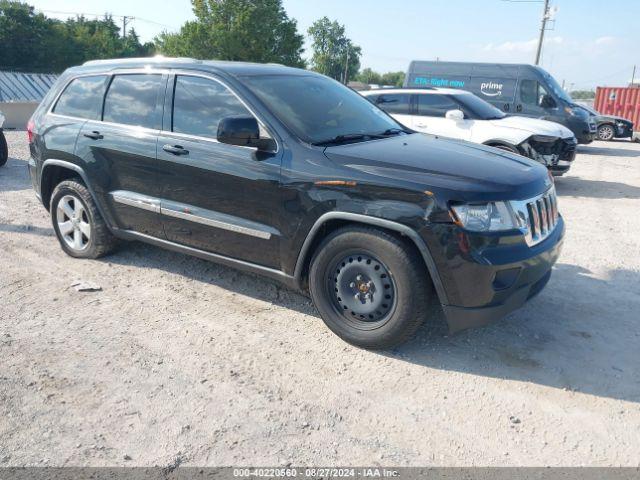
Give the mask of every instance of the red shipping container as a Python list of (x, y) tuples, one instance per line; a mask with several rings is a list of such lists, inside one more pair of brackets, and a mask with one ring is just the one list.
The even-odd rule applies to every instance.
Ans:
[(613, 115), (625, 118), (634, 123), (634, 131), (640, 131), (640, 87), (597, 87), (594, 103), (594, 109), (605, 115)]

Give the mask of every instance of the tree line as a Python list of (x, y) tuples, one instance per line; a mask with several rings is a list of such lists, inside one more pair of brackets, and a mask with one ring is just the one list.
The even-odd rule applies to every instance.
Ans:
[(163, 32), (151, 42), (142, 43), (133, 27), (124, 36), (112, 16), (107, 14), (101, 19), (90, 19), (81, 15), (62, 21), (37, 12), (34, 7), (16, 0), (0, 0), (0, 69), (30, 72), (58, 73), (71, 66), (95, 59), (150, 56), (156, 54), (204, 59), (277, 63), (300, 68), (308, 68), (346, 83), (351, 80), (382, 85), (401, 85), (405, 74), (401, 72), (377, 73), (368, 68), (360, 70), (361, 48), (348, 38), (344, 25), (325, 17), (314, 22), (307, 32), (311, 41), (311, 58), (307, 61), (304, 57), (304, 37), (298, 30), (296, 20), (288, 16), (282, 5), (282, 0), (191, 0), (195, 19), (184, 23), (177, 33)]

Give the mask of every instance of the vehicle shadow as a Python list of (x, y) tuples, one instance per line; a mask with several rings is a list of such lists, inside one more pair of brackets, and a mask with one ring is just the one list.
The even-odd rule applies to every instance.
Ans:
[(640, 198), (640, 187), (619, 182), (615, 182), (600, 180), (590, 180), (575, 176), (564, 176), (555, 180), (556, 192), (561, 196), (586, 197), (608, 199), (633, 198)]
[(0, 191), (8, 192), (28, 189), (32, 187), (27, 168), (27, 162), (11, 157), (9, 157), (6, 164), (2, 167), (0, 167)]
[(522, 308), (495, 324), (449, 336), (443, 327), (433, 329), (423, 328), (414, 339), (385, 355), (426, 367), (500, 379), (504, 378), (582, 393), (640, 403), (640, 381), (638, 355), (640, 348), (640, 323), (637, 319), (640, 308), (640, 273), (628, 270), (616, 270), (609, 272), (609, 280), (596, 279), (589, 270), (575, 265), (558, 264), (547, 288)]
[(640, 157), (640, 150), (636, 149), (615, 148), (596, 146), (592, 146), (580, 146), (577, 151), (578, 154), (595, 155), (609, 156), (616, 157)]
[[(571, 264), (559, 264), (554, 270), (551, 282), (543, 292), (518, 311), (489, 326), (449, 335), (441, 310), (437, 309), (435, 316), (420, 329), (414, 339), (394, 350), (375, 353), (425, 367), (526, 382), (583, 393), (640, 403), (640, 377), (638, 373), (637, 353), (640, 349), (640, 323), (636, 319), (640, 306), (640, 273), (626, 270), (613, 270), (608, 281), (596, 278), (586, 269)], [(133, 267), (152, 268), (184, 276), (199, 282), (212, 284), (233, 292), (316, 317), (321, 321), (309, 298), (267, 279), (185, 255), (138, 243), (132, 243), (126, 248), (102, 261)]]

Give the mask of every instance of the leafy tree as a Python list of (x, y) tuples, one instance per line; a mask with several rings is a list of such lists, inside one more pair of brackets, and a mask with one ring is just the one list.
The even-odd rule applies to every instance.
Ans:
[(353, 43), (345, 34), (345, 27), (336, 21), (330, 21), (326, 16), (313, 23), (308, 32), (312, 39), (313, 54), (311, 64), (313, 70), (341, 81), (346, 84), (349, 79), (355, 77), (360, 67), (361, 48)]
[(304, 67), (304, 61), (301, 56), (303, 49), (303, 38), (297, 31), (297, 22), (287, 16), (280, 0), (192, 0), (193, 10), (197, 20), (184, 23), (179, 33), (174, 34), (165, 32), (155, 38), (156, 48), (164, 54), (174, 56), (189, 56), (202, 59), (212, 59), (281, 63), (289, 66)]
[(595, 92), (591, 90), (576, 90), (578, 91), (574, 91), (570, 92), (570, 94), (573, 99), (580, 100), (590, 100), (595, 98)]
[(401, 71), (396, 72), (388, 72), (382, 75), (380, 83), (384, 85), (392, 85), (398, 87), (402, 87), (404, 82), (405, 77), (405, 73)]
[(403, 85), (405, 75), (404, 72), (389, 72), (382, 74), (376, 72), (369, 68), (365, 68), (356, 76), (356, 80), (364, 83), (381, 85), (402, 87)]
[(120, 29), (109, 14), (103, 18), (90, 20), (85, 17), (80, 16), (63, 21), (48, 18), (42, 14), (35, 13), (33, 6), (16, 1), (8, 0), (0, 0), (0, 64), (2, 68), (22, 71), (45, 72), (59, 72), (70, 66), (80, 64), (90, 59), (113, 58), (132, 56), (147, 56), (153, 53), (153, 44), (141, 44), (135, 30), (131, 29), (125, 39), (120, 36)]

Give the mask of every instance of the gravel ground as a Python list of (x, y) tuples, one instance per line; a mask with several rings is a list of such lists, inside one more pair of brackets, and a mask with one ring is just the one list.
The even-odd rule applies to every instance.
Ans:
[[(28, 154), (25, 132), (7, 132), (11, 159), (0, 174), (0, 465), (104, 466), (109, 465), (398, 465), (617, 465), (640, 466), (640, 254), (640, 145), (626, 142), (598, 143), (583, 147), (570, 173), (556, 182), (568, 231), (563, 253), (548, 287), (525, 307), (492, 326), (449, 336), (442, 327), (422, 328), (415, 339), (393, 352), (379, 353), (354, 349), (326, 330), (308, 299), (271, 282), (194, 258), (135, 243), (100, 261), (73, 260), (60, 251), (46, 212), (33, 195), (26, 169)], [(80, 293), (70, 286), (78, 280), (97, 283), (102, 291)]]

